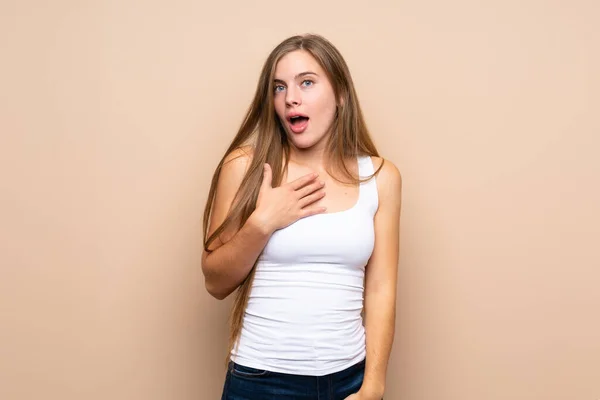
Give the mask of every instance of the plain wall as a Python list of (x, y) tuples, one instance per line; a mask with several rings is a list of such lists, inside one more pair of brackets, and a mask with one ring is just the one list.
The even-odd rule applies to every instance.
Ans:
[(206, 294), (200, 265), (203, 209), (214, 168), (235, 133), (252, 98), (263, 61), (274, 46), (290, 35), (312, 31), (326, 36), (340, 49), (351, 69), (369, 127), (382, 155), (396, 164), (404, 177), (396, 335), (388, 373), (386, 400), (596, 400), (600, 398), (600, 227), (600, 122), (600, 4), (595, 1), (344, 1), (262, 2), (142, 1), (12, 1), (0, 4), (0, 399), (115, 400), (218, 399), (223, 384), (227, 318), (231, 299), (220, 302)]

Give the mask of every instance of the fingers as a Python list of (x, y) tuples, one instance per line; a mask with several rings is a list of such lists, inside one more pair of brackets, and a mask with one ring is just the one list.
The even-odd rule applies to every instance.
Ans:
[(312, 173), (303, 176), (289, 183), (289, 184), (293, 190), (298, 190), (312, 181), (317, 178), (318, 174), (316, 173)]
[(301, 218), (303, 218), (314, 215), (323, 213), (326, 211), (326, 207), (313, 207), (311, 208), (302, 209), (301, 212)]
[(313, 193), (302, 198), (297, 202), (301, 209), (319, 200), (325, 196), (325, 191), (322, 189)]
[(262, 184), (262, 188), (272, 188), (272, 171), (270, 166), (267, 162), (264, 166), (264, 171)]
[(305, 186), (296, 191), (298, 198), (302, 198), (324, 187), (325, 183), (317, 181), (317, 182), (312, 183)]

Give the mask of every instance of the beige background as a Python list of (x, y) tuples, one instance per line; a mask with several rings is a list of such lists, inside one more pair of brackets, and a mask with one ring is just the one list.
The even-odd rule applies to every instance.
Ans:
[(218, 399), (224, 375), (220, 365), (225, 349), (226, 318), (231, 300), (217, 301), (205, 293), (200, 266), (202, 211), (213, 169), (236, 130), (251, 99), (262, 63), (273, 46), (291, 34), (321, 32), (338, 46), (348, 61), (374, 138), (382, 154), (399, 166), (404, 180), (397, 332), (389, 369), (386, 400), (600, 400), (600, 210), (600, 122), (600, 4), (594, 0), (548, 1), (305, 1), (301, 2), (103, 1), (12, 1), (0, 4), (0, 266), (0, 399), (115, 400)]

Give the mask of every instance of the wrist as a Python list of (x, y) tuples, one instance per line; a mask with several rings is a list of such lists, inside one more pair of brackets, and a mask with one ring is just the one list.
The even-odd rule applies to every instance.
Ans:
[(248, 218), (247, 222), (251, 227), (254, 233), (267, 237), (271, 235), (275, 230), (269, 225), (268, 221), (263, 218), (258, 214), (254, 211)]
[(384, 387), (381, 385), (376, 386), (368, 384), (367, 382), (364, 382), (359, 391), (364, 398), (370, 400), (379, 400), (383, 398), (384, 392)]

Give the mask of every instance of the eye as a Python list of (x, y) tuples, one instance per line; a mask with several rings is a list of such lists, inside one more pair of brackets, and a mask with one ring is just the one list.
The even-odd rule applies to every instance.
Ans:
[(284, 86), (282, 85), (275, 85), (274, 88), (274, 92), (276, 93), (281, 92), (284, 88)]
[[(308, 80), (305, 80), (301, 83), (305, 86), (312, 86), (314, 82), (312, 80), (306, 79)], [(309, 83), (308, 85), (304, 85), (307, 83)]]

